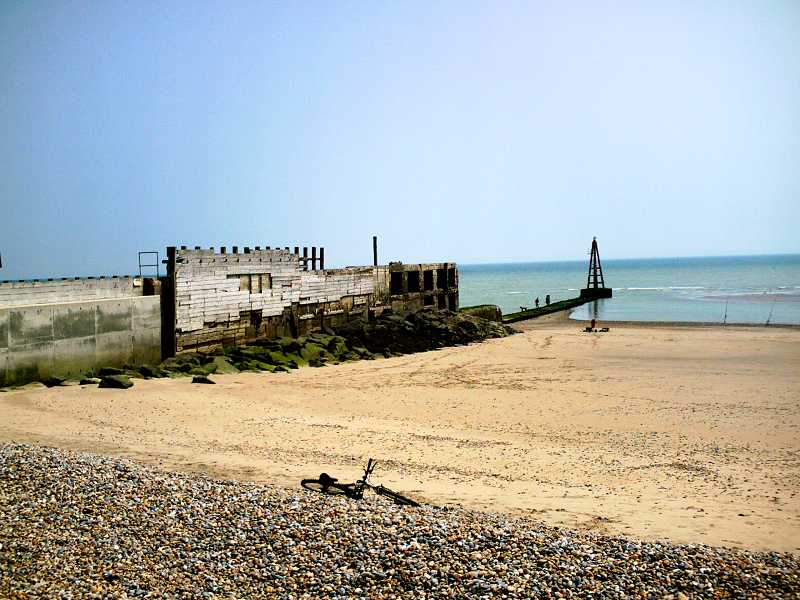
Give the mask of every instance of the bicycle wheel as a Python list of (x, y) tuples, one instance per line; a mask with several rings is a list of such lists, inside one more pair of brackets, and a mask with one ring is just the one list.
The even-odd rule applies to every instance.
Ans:
[(347, 485), (335, 483), (324, 484), (318, 479), (304, 479), (300, 482), (302, 487), (308, 490), (330, 495), (350, 495), (350, 489), (351, 485)]
[(392, 500), (399, 505), (419, 507), (419, 503), (418, 503), (391, 490), (382, 486), (373, 488), (377, 494), (384, 496)]

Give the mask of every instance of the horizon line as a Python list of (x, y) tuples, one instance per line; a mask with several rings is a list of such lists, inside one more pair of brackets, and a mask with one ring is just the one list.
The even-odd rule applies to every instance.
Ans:
[[(658, 260), (704, 258), (742, 258), (765, 257), (800, 256), (800, 251), (796, 252), (765, 253), (757, 254), (730, 254), (708, 255), (688, 255), (654, 256), (618, 257), (601, 257), (601, 260), (615, 261), (622, 260)], [(544, 263), (573, 262), (584, 262), (588, 259), (556, 259), (491, 261), (483, 262), (455, 262), (459, 265), (471, 266), (497, 264), (521, 264)]]

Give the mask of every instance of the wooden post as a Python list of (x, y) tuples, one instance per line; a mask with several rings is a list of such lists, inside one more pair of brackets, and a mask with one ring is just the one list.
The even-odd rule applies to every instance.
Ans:
[(177, 347), (176, 338), (176, 305), (175, 282), (176, 258), (176, 247), (172, 246), (167, 247), (167, 274), (163, 281), (160, 300), (161, 304), (161, 350), (162, 360), (175, 356)]
[(320, 269), (320, 270), (324, 270), (325, 269), (324, 265), (325, 251), (324, 247), (320, 247), (319, 263)]
[(311, 270), (316, 272), (317, 268), (317, 250), (316, 246), (311, 248), (312, 253), (311, 258), (312, 267)]
[(373, 236), (373, 264), (374, 266), (378, 266), (378, 261), (377, 240), (377, 236)]

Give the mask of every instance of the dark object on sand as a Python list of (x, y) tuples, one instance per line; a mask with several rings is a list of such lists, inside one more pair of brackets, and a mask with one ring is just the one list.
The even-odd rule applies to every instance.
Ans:
[(192, 383), (203, 384), (213, 384), (217, 383), (212, 380), (206, 375), (195, 375), (192, 379)]
[(369, 477), (374, 470), (377, 462), (370, 458), (364, 472), (363, 477), (354, 483), (348, 484), (337, 483), (338, 479), (330, 476), (326, 473), (321, 473), (318, 479), (305, 479), (301, 481), (301, 486), (308, 490), (330, 495), (343, 495), (352, 499), (361, 499), (366, 488), (372, 489), (376, 494), (385, 496), (399, 505), (419, 507), (418, 503), (395, 492), (381, 485), (375, 486), (369, 483)]
[(48, 387), (54, 387), (63, 385), (66, 380), (63, 378), (56, 376), (51, 376), (43, 380), (43, 383)]
[(98, 373), (100, 377), (116, 375), (125, 375), (125, 370), (123, 369), (112, 367), (102, 367)]
[(105, 388), (126, 389), (131, 387), (134, 385), (127, 376), (120, 374), (116, 374), (112, 375), (103, 376), (98, 387)]

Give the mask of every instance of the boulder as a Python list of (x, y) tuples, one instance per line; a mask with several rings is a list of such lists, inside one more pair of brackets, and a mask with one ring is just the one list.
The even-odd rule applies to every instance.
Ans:
[(65, 379), (57, 376), (50, 376), (43, 380), (43, 383), (48, 387), (52, 387), (61, 386), (65, 381)]
[(212, 380), (206, 375), (195, 375), (192, 379), (192, 384), (213, 384), (217, 383)]
[(222, 374), (229, 374), (238, 373), (239, 369), (232, 364), (227, 358), (220, 356), (216, 356), (211, 363), (216, 366), (215, 373)]
[(167, 377), (167, 372), (159, 366), (143, 365), (138, 368), (138, 372), (145, 378), (158, 378)]
[(134, 385), (127, 376), (120, 374), (110, 374), (112, 375), (107, 375), (101, 378), (99, 385), (100, 388), (107, 388), (126, 389), (131, 387)]
[(281, 347), (284, 353), (291, 353), (301, 351), (302, 345), (296, 338), (282, 337), (277, 340)]
[(99, 376), (101, 377), (113, 375), (124, 375), (125, 371), (126, 370), (118, 368), (110, 367), (102, 367), (99, 371)]

